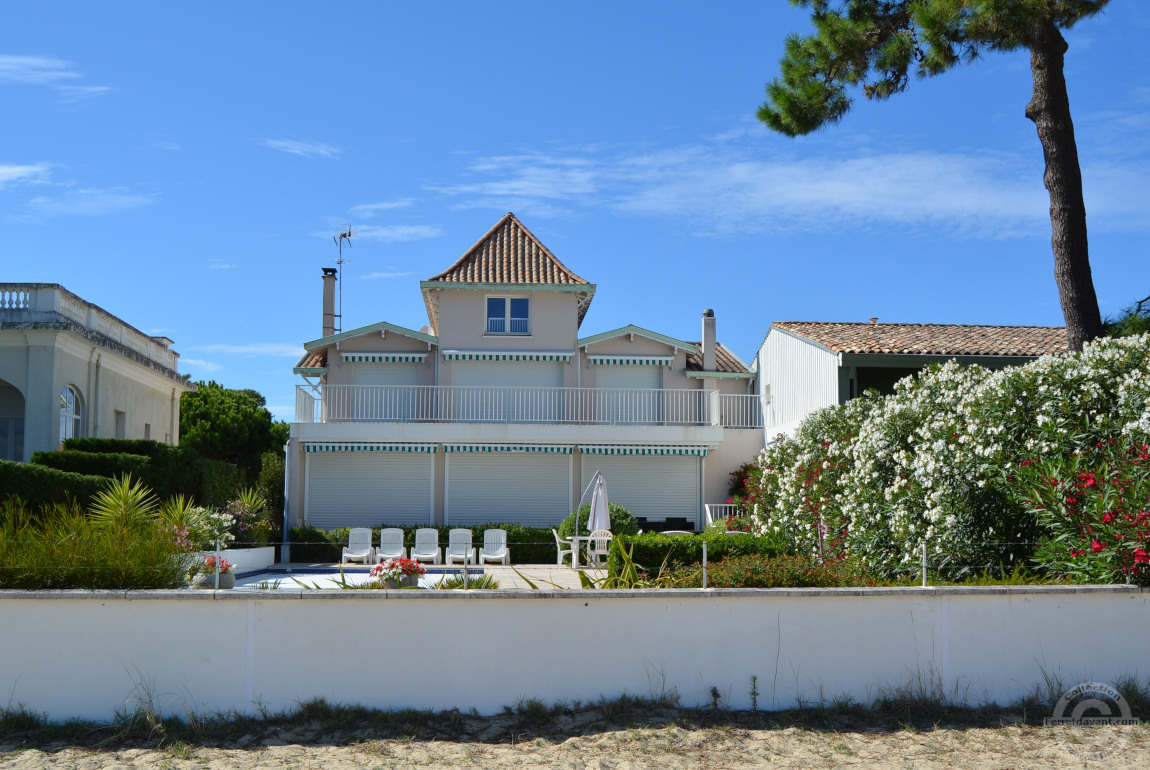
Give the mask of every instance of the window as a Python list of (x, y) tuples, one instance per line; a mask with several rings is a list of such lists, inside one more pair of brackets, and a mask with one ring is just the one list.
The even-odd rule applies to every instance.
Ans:
[(530, 335), (529, 318), (529, 300), (525, 298), (503, 297), (487, 297), (487, 314), (486, 333), (498, 335)]
[(59, 393), (59, 416), (60, 422), (59, 439), (61, 444), (65, 439), (82, 437), (82, 419), (83, 413), (82, 400), (77, 390), (71, 386), (67, 386)]
[(114, 422), (115, 438), (120, 439), (126, 439), (126, 413), (122, 411), (114, 410)]
[(144, 423), (144, 439), (149, 440), (152, 438), (151, 433), (151, 423)]

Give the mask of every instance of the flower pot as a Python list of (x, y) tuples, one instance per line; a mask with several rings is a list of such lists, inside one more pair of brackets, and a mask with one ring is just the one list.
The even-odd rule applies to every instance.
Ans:
[(417, 587), (419, 583), (419, 575), (402, 576), (398, 581), (394, 580), (387, 580), (383, 581), (384, 589), (393, 590), (406, 587)]
[[(213, 590), (216, 588), (215, 573), (198, 573), (189, 581), (192, 588)], [(234, 588), (236, 581), (234, 572), (219, 574), (219, 589), (230, 589)]]

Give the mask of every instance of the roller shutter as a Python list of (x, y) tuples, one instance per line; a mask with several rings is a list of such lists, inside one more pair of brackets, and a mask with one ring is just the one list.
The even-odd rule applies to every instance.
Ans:
[(700, 457), (685, 455), (613, 455), (583, 454), (581, 461), (582, 490), (586, 488), (596, 470), (600, 470), (606, 483), (609, 502), (621, 505), (637, 516), (660, 521), (670, 518), (684, 518), (697, 524), (700, 516), (699, 473)]
[(599, 389), (609, 391), (601, 395), (598, 406), (600, 419), (613, 424), (649, 424), (659, 422), (664, 396), (662, 390), (662, 368), (657, 366), (634, 366), (606, 365), (597, 367), (596, 382)]
[(534, 527), (556, 526), (570, 511), (570, 455), (498, 452), (489, 454), (453, 453), (448, 456), (446, 517), (448, 525), (472, 525), (490, 521), (516, 523)]
[(309, 525), (325, 529), (359, 526), (378, 527), (382, 524), (390, 525), (423, 523), (432, 521), (431, 502), (431, 476), (434, 455), (426, 453), (384, 452), (326, 452), (309, 454), (307, 458), (307, 502), (305, 517)]
[(563, 411), (563, 368), (566, 364), (546, 362), (459, 361), (453, 364), (453, 418), (461, 422), (519, 422), (552, 423), (562, 419)]

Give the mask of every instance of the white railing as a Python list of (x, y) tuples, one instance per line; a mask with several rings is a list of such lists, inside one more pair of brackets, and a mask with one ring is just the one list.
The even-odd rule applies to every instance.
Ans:
[(704, 523), (708, 526), (718, 520), (724, 520), (731, 516), (744, 516), (749, 513), (743, 506), (734, 504), (704, 504)]
[(727, 428), (756, 429), (763, 429), (763, 412), (759, 395), (720, 394), (720, 424)]
[(383, 386), (327, 385), (321, 387), (319, 399), (303, 386), (297, 386), (296, 422), (352, 422), (356, 421), (411, 422), (514, 423), (625, 425), (711, 425), (716, 411), (711, 404), (713, 393), (700, 390), (645, 389), (535, 388), (475, 386)]

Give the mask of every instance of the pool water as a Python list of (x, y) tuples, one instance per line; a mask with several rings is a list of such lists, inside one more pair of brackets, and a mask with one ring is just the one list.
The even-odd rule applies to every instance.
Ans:
[[(341, 579), (340, 571), (336, 568), (302, 570), (270, 569), (237, 576), (235, 590), (338, 590)], [(445, 577), (464, 574), (462, 569), (440, 569), (428, 569), (420, 578), (419, 587), (424, 588), (436, 588)], [(372, 580), (367, 570), (350, 570), (344, 569), (342, 580), (351, 585), (361, 585)], [(483, 574), (482, 568), (472, 568), (467, 571), (470, 576), (477, 577)]]

